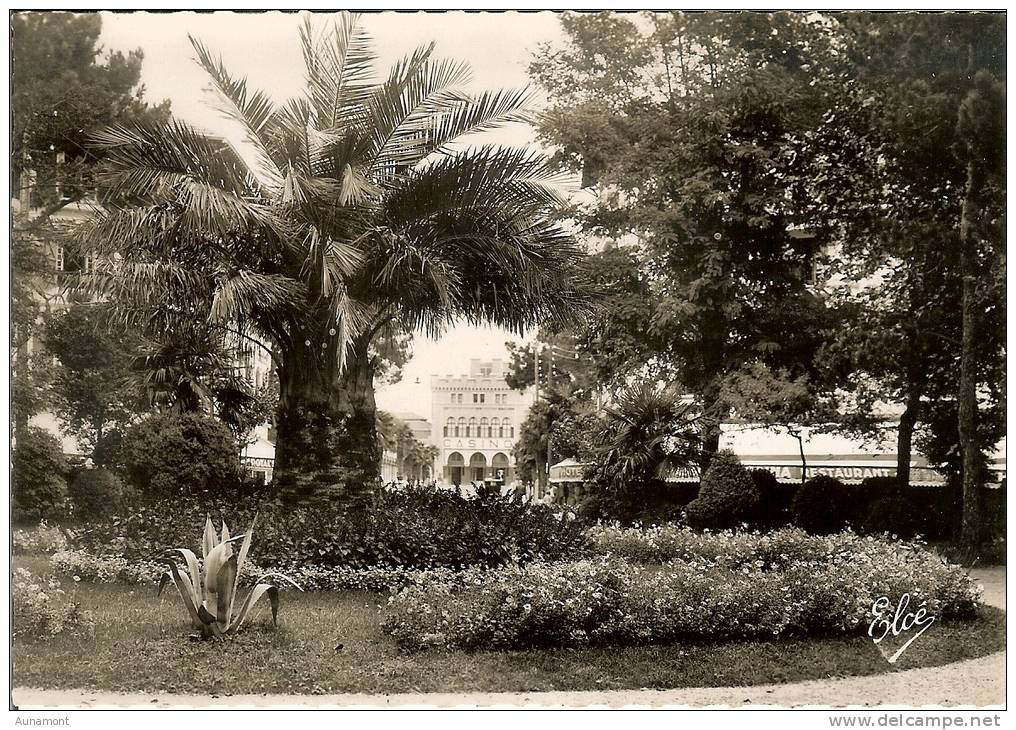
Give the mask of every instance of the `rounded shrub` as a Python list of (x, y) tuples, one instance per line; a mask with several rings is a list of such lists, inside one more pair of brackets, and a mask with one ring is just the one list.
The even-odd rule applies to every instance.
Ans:
[(748, 472), (732, 452), (722, 451), (714, 456), (702, 478), (698, 496), (688, 505), (686, 513), (688, 525), (696, 529), (725, 529), (750, 521), (758, 508), (760, 497), (758, 489)]
[(122, 466), (131, 484), (140, 491), (155, 496), (214, 494), (236, 493), (243, 483), (243, 472), (239, 456), (240, 448), (229, 429), (221, 421), (200, 413), (163, 413), (153, 415), (128, 429), (124, 436), (120, 451)]
[(888, 496), (871, 502), (866, 515), (861, 525), (864, 532), (871, 534), (889, 534), (908, 539), (924, 532), (924, 520), (917, 506), (910, 500), (902, 496)]
[(750, 469), (749, 474), (759, 494), (759, 502), (750, 521), (753, 525), (763, 530), (771, 530), (787, 525), (790, 521), (789, 507), (795, 491), (792, 485), (781, 484), (773, 473), (765, 469)]
[(830, 534), (844, 528), (853, 516), (853, 502), (844, 484), (835, 478), (825, 475), (819, 475), (809, 479), (799, 487), (791, 503), (790, 511), (794, 524), (813, 534)]
[(116, 513), (121, 505), (124, 495), (123, 483), (115, 474), (105, 469), (83, 469), (72, 482), (70, 488), (70, 493), (75, 509), (75, 514), (83, 520), (101, 519)]
[(69, 515), (68, 489), (63, 474), (66, 465), (61, 446), (57, 439), (43, 429), (31, 427), (17, 441), (12, 458), (12, 476), (13, 514), (15, 521), (37, 521), (41, 519), (62, 519)]

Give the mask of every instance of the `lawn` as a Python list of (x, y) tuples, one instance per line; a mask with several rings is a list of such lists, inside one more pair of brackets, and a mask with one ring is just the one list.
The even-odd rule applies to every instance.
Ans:
[[(889, 665), (868, 637), (788, 639), (760, 642), (685, 644), (667, 646), (466, 653), (435, 651), (403, 655), (377, 625), (384, 596), (358, 591), (319, 593), (283, 592), (278, 629), (272, 629), (267, 601), (259, 606), (252, 624), (236, 637), (220, 642), (189, 641), (190, 626), (179, 598), (171, 588), (158, 599), (155, 587), (77, 584), (75, 596), (95, 617), (92, 636), (59, 635), (46, 641), (15, 643), (13, 650), (14, 686), (121, 691), (178, 692), (226, 695), (269, 693), (308, 694), (358, 692), (362, 693), (577, 690), (696, 687), (761, 684), (853, 675), (870, 675), (982, 656), (1005, 648), (1004, 612), (985, 607), (977, 621), (937, 623), (913, 644), (896, 665)], [(16, 558), (16, 563), (40, 573), (46, 570), (45, 558)]]

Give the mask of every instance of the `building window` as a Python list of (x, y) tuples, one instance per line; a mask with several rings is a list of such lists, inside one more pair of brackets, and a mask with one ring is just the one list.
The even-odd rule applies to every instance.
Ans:
[(485, 401), (485, 394), (481, 393), (480, 395), (479, 393), (479, 401), (482, 405)]
[(466, 434), (467, 437), (479, 435), (476, 429), (476, 419), (471, 417), (468, 422)]
[(509, 429), (509, 438), (514, 438), (514, 428), (512, 425)]
[(451, 417), (449, 417), (444, 428), (444, 436), (447, 437), (451, 436), (453, 431), (454, 425), (454, 419)]
[(498, 437), (503, 438), (505, 434), (505, 424), (504, 422), (500, 422), (498, 426)]
[(478, 435), (481, 437), (485, 436), (490, 437), (490, 427), (488, 423), (488, 419), (484, 417), (479, 420), (479, 430)]
[(456, 430), (456, 434), (457, 436), (466, 434), (466, 421), (465, 417), (460, 417), (458, 420), (458, 424)]

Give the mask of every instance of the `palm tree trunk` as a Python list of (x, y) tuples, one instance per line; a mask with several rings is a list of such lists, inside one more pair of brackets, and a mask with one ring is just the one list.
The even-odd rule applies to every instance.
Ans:
[(373, 385), (373, 368), (365, 343), (355, 347), (349, 356), (345, 372), (340, 374), (334, 367), (322, 367), (313, 353), (291, 352), (279, 368), (280, 396), (277, 423), (277, 440), (273, 480), (278, 494), (284, 501), (295, 502), (325, 499), (342, 503), (349, 509), (361, 507), (367, 502), (380, 477), (380, 453), (376, 430), (376, 409)]

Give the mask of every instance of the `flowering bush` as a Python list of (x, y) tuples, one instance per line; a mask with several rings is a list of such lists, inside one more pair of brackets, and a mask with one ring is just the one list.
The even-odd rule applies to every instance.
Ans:
[(14, 619), (13, 631), (15, 639), (41, 639), (56, 635), (67, 629), (76, 630), (86, 630), (90, 628), (92, 619), (88, 613), (81, 610), (78, 604), (67, 600), (58, 580), (54, 577), (40, 578), (23, 568), (16, 568), (13, 577), (13, 597)]
[(14, 529), (12, 533), (12, 546), (14, 554), (32, 554), (51, 553), (66, 549), (68, 545), (67, 538), (59, 527), (49, 525), (45, 520), (41, 520), (38, 525), (24, 528)]
[(683, 640), (754, 639), (774, 636), (857, 632), (866, 628), (873, 602), (882, 595), (894, 599), (908, 592), (915, 603), (926, 601), (929, 614), (942, 617), (970, 617), (980, 600), (977, 585), (960, 570), (915, 545), (906, 543), (879, 543), (883, 547), (860, 554), (847, 549), (818, 560), (790, 559), (778, 565), (764, 560), (719, 559), (675, 560), (659, 566), (641, 565), (610, 557), (567, 563), (507, 567), (490, 570), (434, 571), (415, 575), (406, 586), (391, 596), (382, 627), (405, 649), (414, 650), (429, 646), (495, 649), (562, 646), (651, 644)]

